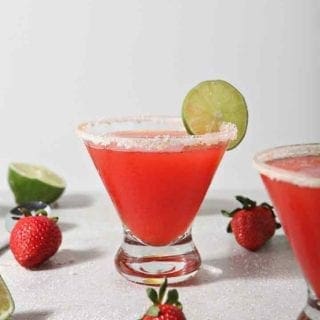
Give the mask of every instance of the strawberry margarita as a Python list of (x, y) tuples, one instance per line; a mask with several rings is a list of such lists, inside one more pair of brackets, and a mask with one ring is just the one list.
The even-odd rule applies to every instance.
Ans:
[[(190, 229), (192, 222), (196, 215), (229, 142), (237, 134), (234, 126), (230, 124), (223, 124), (219, 132), (197, 136), (191, 136), (186, 133), (180, 119), (164, 117), (154, 118), (134, 118), (86, 123), (78, 128), (91, 157), (121, 219), (125, 230), (124, 245), (120, 248), (116, 260), (116, 264), (119, 271), (131, 280), (144, 283), (146, 278), (157, 278), (161, 279), (165, 276), (175, 278), (175, 282), (185, 280), (187, 275), (193, 273), (199, 268), (200, 258), (191, 238)], [(179, 246), (183, 248), (183, 252), (179, 252)], [(156, 264), (152, 265), (155, 259)]]
[[(165, 150), (150, 152), (131, 150), (126, 151), (116, 148), (100, 148), (88, 143), (87, 147), (95, 165), (124, 224), (141, 240), (145, 243), (155, 246), (167, 245), (186, 232), (197, 212), (225, 150), (227, 143), (220, 143), (214, 146), (206, 147), (197, 146), (175, 150)], [(177, 134), (169, 131), (165, 133), (169, 139)], [(154, 133), (147, 133), (144, 137), (149, 137)]]
[(279, 214), (283, 227), (303, 271), (304, 275), (316, 297), (320, 298), (320, 186), (320, 144), (311, 144), (309, 145), (300, 145), (276, 148), (259, 154), (255, 159), (255, 163), (261, 174), (262, 179)]

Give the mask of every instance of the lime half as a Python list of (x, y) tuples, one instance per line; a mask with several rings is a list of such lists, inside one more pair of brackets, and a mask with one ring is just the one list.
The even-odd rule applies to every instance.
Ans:
[(53, 172), (43, 166), (27, 164), (28, 163), (11, 163), (9, 166), (8, 177), (8, 181), (11, 189), (15, 197), (16, 202), (19, 204), (32, 201), (42, 201), (49, 204), (57, 200), (61, 195), (65, 189), (65, 183), (63, 179)]
[(14, 302), (10, 293), (4, 281), (0, 275), (0, 320), (4, 320), (9, 318), (10, 316), (14, 311), (15, 305), (14, 307)]
[(218, 131), (222, 122), (230, 122), (237, 126), (237, 138), (231, 141), (228, 147), (228, 150), (235, 148), (240, 143), (244, 137), (247, 129), (248, 119), (248, 115), (247, 106), (244, 98), (240, 92), (233, 86), (227, 82), (222, 80), (211, 80), (202, 82), (190, 90), (184, 100), (182, 108), (182, 118), (187, 131), (191, 134), (203, 134)]

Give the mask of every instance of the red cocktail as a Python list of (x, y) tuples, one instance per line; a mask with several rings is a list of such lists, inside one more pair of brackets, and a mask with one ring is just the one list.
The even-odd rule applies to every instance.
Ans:
[(192, 241), (190, 230), (191, 224), (197, 213), (217, 168), (229, 142), (236, 134), (236, 128), (230, 124), (222, 125), (220, 132), (197, 136), (191, 136), (186, 133), (180, 118), (154, 117), (111, 120), (86, 123), (79, 127), (79, 132), (85, 143), (91, 157), (122, 221), (125, 232), (125, 238), (116, 258), (116, 265), (120, 273), (130, 280), (143, 283), (160, 283), (165, 276), (172, 282), (183, 281), (196, 273), (200, 265), (200, 256)]
[(320, 309), (319, 305), (320, 289), (320, 144), (310, 144), (308, 145), (297, 145), (277, 148), (258, 154), (255, 159), (255, 163), (261, 174), (262, 179), (279, 214), (282, 224), (296, 257), (299, 262), (310, 288), (309, 303), (300, 319), (320, 319)]

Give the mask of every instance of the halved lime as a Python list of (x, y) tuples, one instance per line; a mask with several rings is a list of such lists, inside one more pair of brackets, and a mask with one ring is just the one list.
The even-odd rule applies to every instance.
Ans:
[(237, 138), (231, 141), (228, 147), (228, 150), (235, 148), (240, 143), (244, 137), (246, 132), (248, 121), (248, 115), (247, 106), (244, 98), (238, 90), (228, 82), (221, 80), (211, 80), (202, 82), (190, 90), (184, 100), (182, 108), (182, 118), (187, 131), (191, 134), (203, 134), (218, 131), (222, 122), (230, 122), (236, 125), (237, 129)]
[(15, 197), (16, 202), (20, 204), (32, 201), (42, 201), (49, 204), (57, 200), (61, 195), (65, 189), (65, 183), (62, 178), (50, 170), (43, 166), (35, 165), (24, 163), (12, 163), (9, 165), (8, 176), (8, 181), (11, 189)]
[(14, 312), (14, 308), (15, 308), (13, 299), (4, 281), (0, 275), (0, 320), (4, 320), (9, 318), (12, 313)]

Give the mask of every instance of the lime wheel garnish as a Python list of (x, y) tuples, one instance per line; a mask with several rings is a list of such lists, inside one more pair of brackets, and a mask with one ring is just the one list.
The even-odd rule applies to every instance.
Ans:
[(229, 142), (228, 150), (235, 148), (243, 139), (246, 133), (248, 122), (248, 112), (246, 102), (242, 94), (233, 86), (229, 83), (223, 80), (208, 80), (200, 83), (189, 91), (183, 102), (182, 111), (182, 119), (188, 133), (196, 135), (204, 134), (218, 131), (222, 123), (225, 122), (233, 123), (237, 128), (237, 138)]

